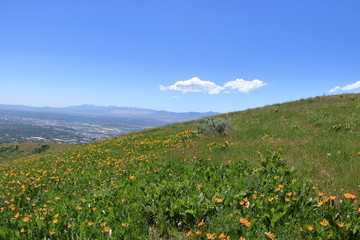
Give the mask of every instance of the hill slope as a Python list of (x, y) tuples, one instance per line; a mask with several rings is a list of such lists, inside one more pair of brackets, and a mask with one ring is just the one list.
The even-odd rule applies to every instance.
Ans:
[[(358, 114), (360, 94), (314, 98), (218, 116), (230, 120), (233, 126), (227, 135), (200, 136), (194, 131), (199, 123), (195, 121), (171, 125), (76, 147), (62, 152), (26, 158), (11, 164), (0, 165), (0, 207), (1, 213), (0, 239), (52, 238), (57, 239), (227, 239), (275, 239), (358, 239), (360, 235), (359, 204), (357, 200), (359, 179), (354, 169), (359, 169), (359, 121)], [(285, 166), (296, 166), (300, 173), (296, 171)]]
[(51, 152), (56, 152), (61, 151), (74, 146), (73, 144), (62, 144), (51, 142), (44, 142), (40, 143), (32, 142), (27, 142), (23, 143), (0, 143), (0, 164), (7, 163), (9, 163), (17, 159), (27, 156), (29, 156), (42, 153), (40, 154)]
[(355, 191), (359, 194), (360, 176), (357, 171), (360, 167), (360, 94), (346, 94), (305, 99), (298, 101), (275, 105), (233, 113), (223, 116), (232, 120), (235, 130), (229, 134), (228, 139), (238, 144), (238, 150), (233, 157), (237, 156), (244, 159), (255, 159), (254, 154), (258, 150), (263, 153), (267, 150), (274, 150), (281, 149), (288, 165), (294, 166), (303, 173), (315, 180), (329, 191), (333, 193), (344, 191)]

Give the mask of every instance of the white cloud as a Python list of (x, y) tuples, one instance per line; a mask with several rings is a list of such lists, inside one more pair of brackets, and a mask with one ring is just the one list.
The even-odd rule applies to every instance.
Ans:
[(349, 84), (343, 87), (342, 90), (351, 90), (355, 89), (360, 88), (360, 81), (358, 81), (352, 84)]
[(357, 82), (350, 84), (346, 85), (343, 87), (336, 86), (335, 88), (329, 90), (329, 92), (334, 92), (338, 90), (344, 90), (342, 91), (352, 90), (360, 88), (360, 81), (357, 81)]
[(334, 92), (342, 88), (338, 86), (334, 87), (334, 88), (329, 90), (329, 92)]
[(203, 92), (211, 94), (218, 94), (223, 88), (219, 86), (218, 86), (214, 83), (213, 82), (200, 80), (197, 76), (188, 80), (183, 81), (179, 81), (172, 85), (167, 87), (161, 86), (160, 87), (161, 90), (175, 90), (180, 91), (184, 93), (191, 92)]
[(240, 92), (246, 93), (250, 91), (266, 85), (263, 81), (255, 79), (251, 81), (247, 81), (243, 79), (235, 79), (237, 80), (227, 82), (223, 87), (219, 86), (212, 82), (208, 81), (204, 81), (198, 78), (199, 77), (195, 77), (188, 80), (183, 81), (179, 81), (172, 85), (166, 87), (161, 85), (160, 89), (164, 91), (167, 90), (175, 90), (180, 91), (184, 93), (191, 92), (202, 92), (210, 94), (219, 94), (223, 89), (225, 93), (230, 93), (230, 90), (236, 90)]
[(224, 86), (224, 88), (229, 88), (234, 90), (238, 90), (240, 92), (246, 93), (250, 91), (266, 85), (264, 82), (256, 79), (251, 81), (247, 81), (243, 79), (235, 79), (237, 80), (227, 82)]

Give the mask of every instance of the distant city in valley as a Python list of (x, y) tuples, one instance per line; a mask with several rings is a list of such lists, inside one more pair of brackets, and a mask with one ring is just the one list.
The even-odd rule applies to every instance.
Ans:
[(200, 113), (195, 112), (181, 113), (135, 108), (111, 106), (107, 107), (87, 105), (59, 108), (44, 107), (44, 108), (13, 105), (0, 105), (0, 143), (19, 142), (50, 142), (80, 144), (92, 142), (133, 132), (177, 122), (193, 120), (212, 115), (219, 114), (214, 112)]

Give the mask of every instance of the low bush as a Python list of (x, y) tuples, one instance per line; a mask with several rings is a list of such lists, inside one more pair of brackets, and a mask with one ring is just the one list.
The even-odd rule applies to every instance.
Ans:
[(198, 134), (211, 135), (215, 134), (222, 135), (226, 135), (227, 133), (232, 127), (231, 123), (227, 120), (222, 118), (206, 118), (201, 120), (200, 119), (199, 125), (198, 123), (197, 130)]

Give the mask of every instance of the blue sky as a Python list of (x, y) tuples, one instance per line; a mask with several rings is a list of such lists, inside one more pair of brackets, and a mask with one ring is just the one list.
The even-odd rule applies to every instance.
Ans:
[(0, 0), (0, 104), (20, 104), (34, 106), (49, 106), (58, 107), (84, 104), (128, 106), (180, 112), (195, 111), (207, 111), (228, 112), (322, 95), (360, 91), (360, 0), (272, 0), (225, 0), (221, 1), (207, 0), (138, 0), (120, 1), (100, 0), (24, 1), (14, 0), (10, 1)]

